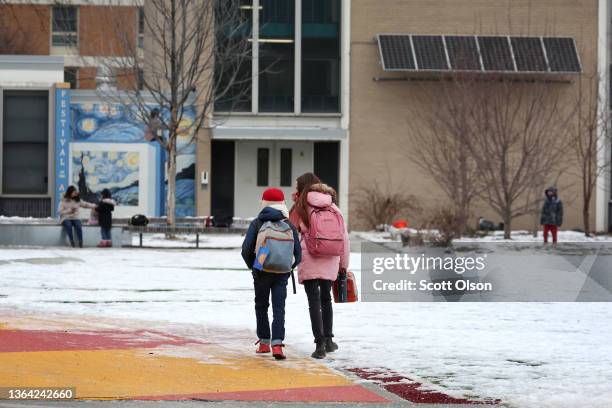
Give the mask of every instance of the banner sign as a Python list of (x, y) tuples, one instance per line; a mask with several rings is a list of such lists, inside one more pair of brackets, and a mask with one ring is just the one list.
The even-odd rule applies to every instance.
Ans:
[(57, 216), (58, 206), (61, 199), (69, 184), (69, 170), (71, 130), (70, 115), (70, 91), (69, 84), (65, 83), (57, 83), (55, 91), (55, 109), (56, 113), (55, 120), (55, 206), (53, 213)]

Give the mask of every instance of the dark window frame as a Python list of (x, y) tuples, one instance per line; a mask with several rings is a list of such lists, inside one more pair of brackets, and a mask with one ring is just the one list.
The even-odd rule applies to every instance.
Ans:
[(293, 183), (292, 171), (293, 165), (293, 148), (280, 148), (280, 187), (291, 187)]
[[(4, 108), (2, 113), (2, 132), (4, 137), (0, 146), (0, 164), (2, 167), (2, 181), (1, 185), (0, 196), (45, 196), (49, 194), (50, 190), (49, 180), (51, 176), (49, 168), (49, 161), (51, 160), (50, 151), (52, 144), (50, 138), (49, 117), (50, 119), (49, 107), (51, 102), (50, 96), (48, 91), (17, 90), (6, 90), (2, 96), (2, 103)], [(8, 189), (4, 179), (11, 173), (7, 171), (5, 160), (5, 154), (9, 153), (12, 148), (28, 147), (27, 146), (34, 148), (33, 150), (38, 150), (42, 147), (46, 157), (43, 179), (44, 188), (39, 189), (35, 186), (35, 191), (15, 191)], [(44, 113), (44, 121), (42, 125), (46, 131), (44, 131), (45, 137), (41, 139), (27, 140), (15, 139), (9, 136), (8, 129), (10, 121), (9, 117), (10, 109), (7, 109), (8, 104), (6, 99), (14, 97), (42, 97), (44, 100), (44, 109), (40, 111)], [(19, 117), (25, 113), (21, 110)]]
[(256, 171), (257, 177), (257, 187), (265, 187), (269, 186), (269, 179), (270, 155), (270, 148), (257, 148), (257, 167)]
[(70, 5), (56, 5), (52, 7), (51, 14), (51, 45), (61, 47), (63, 46), (74, 47), (78, 46), (79, 14), (78, 6)]
[(144, 7), (140, 7), (138, 8), (137, 19), (137, 28), (138, 26), (137, 35), (137, 43), (139, 48), (144, 48), (144, 42), (145, 24), (145, 20)]
[[(71, 89), (78, 89), (79, 76), (78, 75), (79, 71), (78, 67), (65, 67), (64, 70), (64, 82), (69, 83), (71, 87)], [(71, 75), (72, 72), (73, 79), (71, 80), (66, 77)]]

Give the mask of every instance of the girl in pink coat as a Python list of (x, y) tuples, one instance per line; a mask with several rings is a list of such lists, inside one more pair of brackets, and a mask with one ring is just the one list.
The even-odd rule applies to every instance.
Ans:
[[(317, 349), (313, 352), (312, 357), (320, 359), (325, 357), (327, 352), (332, 352), (338, 349), (338, 345), (333, 341), (333, 319), (332, 296), (331, 292), (333, 283), (337, 278), (340, 270), (346, 270), (348, 266), (349, 254), (349, 241), (348, 234), (345, 229), (344, 249), (341, 256), (314, 256), (309, 253), (305, 241), (301, 241), (302, 253), (302, 261), (298, 268), (298, 283), (303, 284), (308, 298), (311, 326)], [(290, 219), (301, 234), (309, 234), (309, 216), (311, 207), (323, 208), (330, 206), (336, 211), (340, 212), (336, 205), (336, 192), (330, 187), (324, 184), (312, 173), (306, 173), (298, 178), (296, 192), (293, 196), (295, 203), (290, 213)]]

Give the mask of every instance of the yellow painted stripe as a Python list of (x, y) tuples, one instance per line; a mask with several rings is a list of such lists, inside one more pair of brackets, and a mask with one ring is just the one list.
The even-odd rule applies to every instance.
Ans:
[(0, 353), (0, 387), (20, 386), (25, 387), (76, 387), (77, 398), (126, 398), (138, 396), (270, 390), (309, 387), (343, 386), (353, 384), (347, 378), (321, 365), (298, 359), (276, 362), (270, 357), (238, 357), (224, 358), (223, 354), (201, 360), (163, 355), (157, 355), (158, 351), (150, 349), (123, 350), (55, 351), (50, 352)]

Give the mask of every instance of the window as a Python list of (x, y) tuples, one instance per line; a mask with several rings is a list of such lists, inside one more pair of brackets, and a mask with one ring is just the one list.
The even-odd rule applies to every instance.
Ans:
[(64, 82), (69, 83), (72, 90), (73, 89), (77, 89), (78, 87), (78, 68), (72, 67), (66, 67), (64, 70)]
[(248, 41), (252, 36), (252, 19), (253, 15), (252, 0), (235, 0), (220, 4), (239, 8), (235, 10), (222, 10), (218, 15), (227, 16), (225, 26), (220, 28), (216, 34), (217, 40), (218, 53), (221, 57), (216, 61), (215, 72), (216, 89), (215, 112), (248, 112), (252, 111), (251, 100), (252, 66), (251, 55), (252, 44)]
[(269, 186), (269, 148), (258, 148), (257, 153), (257, 186)]
[(283, 148), (280, 152), (280, 185), (284, 187), (292, 187), (292, 149), (288, 148)]
[[(296, 108), (296, 97), (301, 97), (297, 107), (301, 107), (301, 113), (340, 113), (341, 73), (341, 0), (301, 0), (302, 23), (301, 42), (301, 77), (296, 84), (295, 67), (296, 40), (295, 35), (296, 2), (292, 0), (260, 0), (258, 10), (254, 10), (251, 0), (231, 0), (223, 3), (238, 7), (244, 21), (244, 29), (237, 23), (221, 25), (216, 36), (218, 47), (231, 47), (239, 39), (253, 39), (252, 31), (256, 30), (260, 39), (251, 47), (258, 52), (257, 98), (255, 110), (259, 112), (282, 113), (294, 112)], [(246, 61), (236, 64), (218, 62), (215, 70), (217, 98), (214, 111), (221, 112), (241, 111), (246, 112), (253, 110), (251, 95), (252, 71), (251, 54)], [(259, 13), (258, 27), (253, 27), (253, 13)]]
[(52, 46), (76, 46), (78, 42), (77, 8), (74, 6), (54, 6), (52, 10)]
[(339, 112), (340, 76), (340, 21), (341, 9), (340, 0), (302, 0), (303, 21), (302, 32), (302, 80), (301, 87), (302, 91), (301, 102), (303, 112)]
[(138, 69), (137, 72), (137, 86), (138, 90), (143, 90), (144, 88), (144, 73), (143, 69)]
[(2, 156), (2, 194), (48, 194), (49, 116), (48, 92), (18, 91), (4, 91), (4, 98)]
[(259, 43), (260, 64), (259, 69), (259, 111), (264, 112), (294, 112), (294, 51), (295, 45), (294, 36), (295, 2), (290, 0), (261, 0)]
[(138, 45), (139, 49), (144, 47), (144, 43), (145, 21), (145, 17), (144, 8), (139, 6), (138, 11)]

